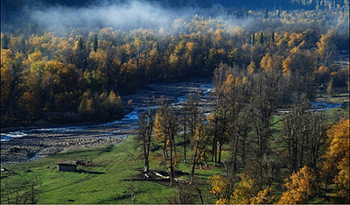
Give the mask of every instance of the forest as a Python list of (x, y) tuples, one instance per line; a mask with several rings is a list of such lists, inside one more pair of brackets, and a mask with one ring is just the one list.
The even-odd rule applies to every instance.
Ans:
[[(143, 172), (150, 172), (152, 161), (160, 161), (169, 175), (169, 185), (177, 187), (177, 194), (167, 202), (172, 203), (208, 203), (200, 186), (210, 187), (208, 194), (215, 200), (209, 202), (220, 204), (260, 204), (265, 203), (294, 204), (315, 202), (342, 203), (349, 203), (349, 116), (345, 114), (331, 118), (324, 112), (309, 111), (311, 103), (318, 95), (331, 96), (335, 93), (348, 93), (350, 89), (349, 74), (349, 22), (348, 1), (274, 1), (270, 0), (261, 11), (238, 2), (236, 7), (229, 8), (227, 1), (205, 1), (204, 7), (210, 7), (214, 2), (222, 4), (224, 8), (218, 17), (195, 15), (188, 17), (179, 17), (171, 20), (169, 27), (149, 27), (126, 30), (110, 27), (91, 29), (87, 27), (71, 28), (65, 33), (56, 33), (31, 22), (16, 31), (1, 32), (1, 127), (29, 126), (38, 121), (60, 123), (105, 122), (120, 118), (125, 114), (122, 96), (133, 93), (146, 84), (164, 82), (176, 82), (197, 77), (211, 77), (214, 87), (211, 96), (213, 109), (209, 115), (205, 115), (198, 106), (198, 95), (189, 95), (184, 106), (178, 111), (165, 100), (159, 99), (159, 107), (139, 116), (140, 123), (133, 141), (143, 163)], [(187, 188), (177, 184), (175, 177), (180, 162), (187, 165), (190, 171)], [(198, 169), (207, 169), (212, 166), (221, 170), (223, 174), (210, 176), (207, 180), (198, 180), (196, 173)], [(171, 7), (197, 5), (198, 1), (167, 1)], [(248, 1), (259, 8), (263, 1)], [(349, 102), (344, 106), (349, 109)], [(78, 4), (82, 1), (72, 1)]]
[[(341, 7), (328, 10), (315, 10), (298, 13), (277, 10), (273, 12), (247, 12), (256, 19), (248, 25), (235, 26), (230, 16), (215, 18), (195, 16), (187, 21), (181, 18), (173, 20), (169, 32), (162, 29), (136, 29), (129, 31), (115, 30), (109, 27), (93, 31), (85, 29), (73, 29), (65, 36), (59, 36), (30, 24), (19, 32), (1, 34), (2, 49), (1, 56), (1, 126), (25, 125), (41, 119), (57, 122), (75, 122), (99, 120), (108, 120), (122, 115), (123, 106), (119, 95), (127, 94), (147, 83), (176, 81), (193, 77), (212, 76), (214, 69), (222, 64), (235, 68), (241, 72), (250, 70), (247, 74), (252, 75), (275, 66), (287, 80), (282, 80), (285, 94), (293, 91), (305, 92), (310, 100), (316, 87), (346, 86), (348, 82), (347, 74), (348, 68), (332, 64), (341, 55), (349, 53), (348, 14)], [(292, 101), (287, 94), (282, 97), (285, 106)]]

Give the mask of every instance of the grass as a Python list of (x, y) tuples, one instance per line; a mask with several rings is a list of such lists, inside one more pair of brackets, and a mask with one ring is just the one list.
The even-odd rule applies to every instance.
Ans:
[[(76, 204), (99, 203), (131, 203), (130, 181), (123, 181), (126, 179), (130, 179), (132, 174), (135, 176), (142, 167), (142, 161), (133, 161), (130, 152), (133, 148), (131, 137), (126, 140), (114, 146), (103, 146), (81, 149), (52, 155), (45, 158), (30, 162), (6, 166), (7, 169), (15, 172), (15, 174), (1, 173), (1, 177), (2, 183), (6, 183), (14, 185), (21, 184), (24, 178), (28, 177), (29, 174), (37, 173), (44, 176), (43, 185), (43, 191), (39, 199), (38, 203), (47, 204), (67, 204), (71, 203)], [(166, 185), (152, 182), (140, 182), (136, 181), (132, 184), (135, 187), (136, 203), (167, 203), (165, 196), (169, 196), (174, 191)], [(58, 172), (57, 169), (49, 169), (46, 167), (57, 166), (57, 160), (89, 159), (93, 158), (93, 166), (78, 166), (78, 169), (93, 173), (86, 174), (77, 172)], [(4, 203), (4, 193), (2, 189), (1, 199), (1, 203)], [(26, 172), (29, 168), (32, 172), (30, 173)]]
[[(139, 174), (143, 166), (143, 160), (133, 160), (134, 156), (132, 154), (134, 147), (132, 137), (129, 137), (124, 141), (116, 145), (102, 146), (86, 148), (51, 155), (45, 158), (30, 162), (6, 166), (7, 169), (16, 172), (12, 174), (1, 172), (1, 182), (23, 189), (25, 180), (30, 174), (38, 174), (44, 176), (43, 185), (43, 191), (39, 199), (38, 203), (45, 204), (89, 204), (94, 203), (98, 204), (109, 203), (117, 204), (131, 203), (130, 178)], [(160, 183), (145, 181), (133, 181), (136, 198), (136, 203), (153, 204), (161, 204), (168, 203), (167, 198), (174, 194), (175, 188), (169, 186), (165, 183)], [(57, 166), (58, 160), (76, 160), (93, 159), (93, 166), (82, 166), (77, 168), (90, 174), (78, 172), (58, 172), (57, 169), (49, 169), (46, 167)], [(284, 150), (283, 145), (280, 141), (281, 120), (283, 119), (283, 115), (275, 115), (272, 119), (271, 124), (272, 134), (269, 138), (271, 148), (275, 150)], [(326, 112), (328, 120), (334, 122), (344, 117), (349, 117), (349, 100), (343, 102), (341, 107), (335, 108)], [(222, 167), (214, 167), (212, 162), (208, 162), (209, 168), (201, 170), (197, 168), (195, 171), (196, 178), (206, 181), (209, 177), (214, 175), (223, 174), (224, 170)], [(161, 149), (152, 153), (150, 157), (150, 169), (169, 171), (163, 165), (159, 164), (161, 157)], [(176, 169), (184, 172), (191, 173), (191, 168), (190, 162), (191, 151), (187, 149), (188, 164), (178, 163)], [(228, 147), (230, 145), (225, 145), (222, 155), (222, 161), (228, 160), (230, 155)], [(1, 190), (1, 203), (5, 203), (5, 194), (2, 185)], [(183, 156), (183, 147), (179, 146), (177, 150), (179, 155)], [(277, 187), (274, 193), (278, 197), (281, 193), (281, 189)], [(188, 180), (191, 175), (185, 175), (178, 178)], [(316, 199), (312, 202), (323, 203), (323, 199)], [(202, 189), (207, 190), (211, 187), (204, 185)], [(30, 169), (33, 172), (25, 172)], [(208, 197), (213, 197), (209, 193)], [(215, 199), (210, 202), (215, 203)], [(178, 140), (182, 139), (181, 135)]]

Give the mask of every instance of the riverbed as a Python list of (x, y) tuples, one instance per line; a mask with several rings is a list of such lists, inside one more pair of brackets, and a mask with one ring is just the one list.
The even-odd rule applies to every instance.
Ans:
[[(196, 93), (199, 97), (199, 109), (201, 113), (208, 115), (212, 109), (212, 98), (209, 96), (213, 88), (211, 78), (200, 78), (176, 83), (163, 83), (151, 84), (146, 86), (132, 95), (122, 96), (123, 102), (125, 109), (126, 115), (121, 119), (105, 123), (95, 124), (57, 126), (53, 125), (45, 127), (35, 127), (18, 129), (1, 133), (1, 165), (25, 162), (37, 159), (55, 153), (84, 147), (88, 147), (100, 145), (115, 144), (125, 140), (128, 136), (136, 134), (138, 122), (138, 115), (145, 112), (149, 106), (154, 110), (158, 108), (157, 100), (161, 98), (166, 99), (176, 110), (180, 110), (188, 95)], [(319, 99), (315, 102), (311, 103), (311, 109), (317, 111), (325, 111), (342, 105), (339, 103), (330, 103)]]
[(166, 99), (174, 108), (179, 110), (185, 101), (187, 96), (191, 94), (197, 94), (199, 97), (199, 105), (200, 109), (203, 114), (210, 112), (211, 108), (210, 92), (212, 88), (211, 78), (200, 78), (176, 83), (160, 83), (147, 85), (144, 89), (137, 91), (135, 94), (122, 97), (127, 113), (122, 119), (100, 124), (78, 125), (56, 126), (52, 125), (47, 127), (33, 128), (26, 128), (14, 131), (4, 132), (1, 133), (1, 164), (8, 164), (24, 162), (46, 156), (50, 154), (78, 148), (109, 144), (115, 144), (120, 142), (130, 136), (135, 135), (138, 121), (138, 115), (145, 112), (150, 105), (152, 109), (157, 109), (158, 106), (157, 99), (162, 98)]

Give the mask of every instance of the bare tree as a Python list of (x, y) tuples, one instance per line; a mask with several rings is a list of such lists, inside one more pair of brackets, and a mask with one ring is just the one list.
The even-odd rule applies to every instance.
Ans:
[(6, 180), (2, 184), (5, 195), (6, 201), (9, 204), (35, 204), (37, 203), (42, 192), (43, 182), (43, 174), (41, 173), (37, 173), (31, 172), (31, 173), (25, 176), (23, 176), (23, 178), (22, 182), (25, 183), (24, 189), (17, 186), (10, 185)]
[(151, 108), (152, 107), (148, 106), (147, 113), (142, 113), (144, 114), (139, 115), (139, 120), (138, 134), (135, 138), (137, 147), (141, 147), (144, 160), (144, 172), (148, 172), (149, 170), (149, 158), (151, 143), (152, 139), (153, 125), (154, 121), (153, 116), (151, 112)]
[(207, 148), (206, 148), (210, 141), (210, 138), (206, 131), (205, 125), (203, 123), (199, 123), (194, 135), (191, 139), (192, 143), (192, 164), (191, 177), (191, 181), (195, 180), (194, 179), (195, 168), (198, 162), (202, 161), (200, 160), (205, 160), (205, 153), (207, 152)]

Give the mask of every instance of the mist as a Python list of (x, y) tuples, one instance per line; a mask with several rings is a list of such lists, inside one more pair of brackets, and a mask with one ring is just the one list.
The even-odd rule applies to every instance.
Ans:
[(178, 18), (182, 18), (186, 19), (191, 17), (196, 14), (214, 16), (219, 14), (222, 8), (218, 5), (208, 9), (190, 8), (183, 9), (175, 8), (164, 8), (160, 4), (134, 0), (126, 3), (103, 3), (96, 6), (91, 6), (80, 8), (61, 6), (53, 6), (42, 9), (35, 9), (28, 12), (30, 20), (40, 27), (43, 27), (50, 31), (61, 33), (67, 32), (70, 28), (82, 28), (80, 27), (91, 29), (107, 27), (113, 27), (114, 29), (129, 30), (140, 28), (147, 28), (158, 29), (162, 28), (166, 30), (170, 30), (174, 19)]

